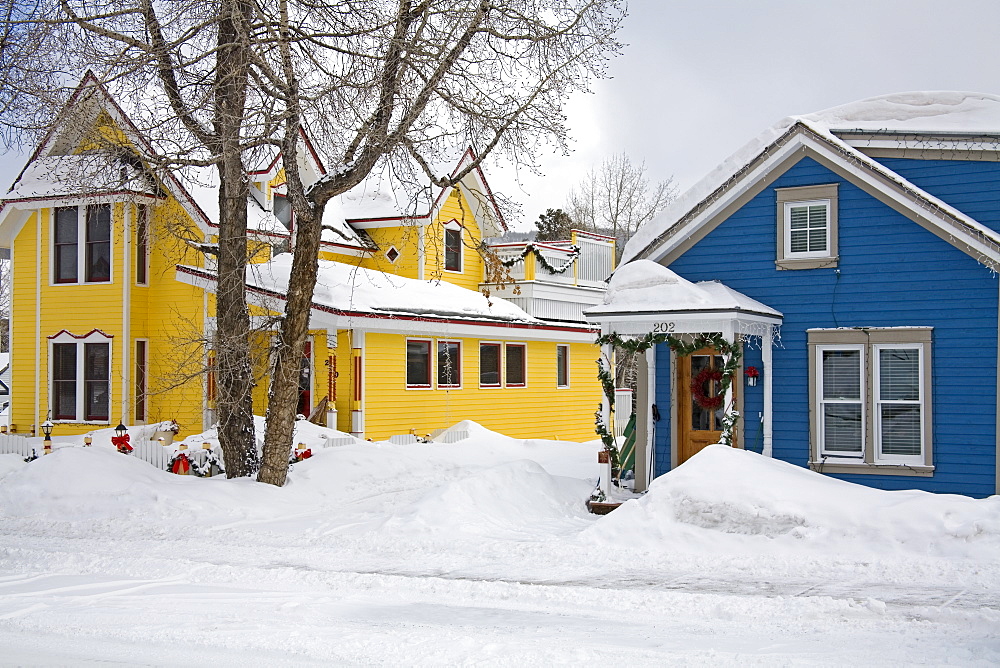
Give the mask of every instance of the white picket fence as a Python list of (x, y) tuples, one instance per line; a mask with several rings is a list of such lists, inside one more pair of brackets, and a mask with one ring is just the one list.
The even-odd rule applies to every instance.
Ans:
[(0, 434), (0, 454), (15, 454), (26, 457), (31, 456), (33, 449), (39, 456), (43, 454), (43, 437), (31, 437), (12, 434)]

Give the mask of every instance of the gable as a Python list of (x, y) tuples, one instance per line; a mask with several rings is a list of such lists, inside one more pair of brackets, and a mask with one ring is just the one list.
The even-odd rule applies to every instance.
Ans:
[(1000, 267), (1000, 235), (941, 200), (932, 196), (885, 167), (844, 145), (840, 145), (797, 122), (781, 136), (765, 147), (740, 169), (712, 191), (687, 193), (680, 203), (681, 207), (693, 206), (684, 212), (672, 207), (666, 212), (667, 222), (655, 220), (639, 231), (627, 247), (623, 262), (637, 258), (653, 259), (668, 265), (804, 158), (809, 158), (964, 252), (993, 268)]

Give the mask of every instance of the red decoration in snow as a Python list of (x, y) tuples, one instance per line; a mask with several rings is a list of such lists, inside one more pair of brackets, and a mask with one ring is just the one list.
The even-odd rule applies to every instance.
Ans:
[(311, 449), (303, 449), (294, 451), (291, 463), (296, 463), (312, 457), (312, 453)]
[(191, 471), (191, 462), (187, 455), (183, 452), (176, 455), (171, 461), (170, 467), (169, 469), (171, 473), (182, 475), (189, 475)]
[(132, 453), (134, 449), (129, 442), (130, 438), (128, 434), (125, 434), (121, 436), (111, 436), (112, 443), (120, 453), (128, 455)]
[(722, 372), (718, 370), (706, 367), (699, 372), (691, 381), (691, 388), (692, 396), (697, 405), (708, 410), (716, 410), (722, 407), (723, 403), (723, 397), (718, 395), (716, 396), (710, 396), (706, 391), (706, 384), (710, 381), (713, 383), (721, 381), (723, 376)]

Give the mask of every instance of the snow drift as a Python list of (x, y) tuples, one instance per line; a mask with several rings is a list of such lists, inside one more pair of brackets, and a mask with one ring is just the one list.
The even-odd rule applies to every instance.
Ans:
[(588, 538), (650, 549), (697, 549), (701, 548), (746, 549), (766, 538), (787, 548), (796, 544), (806, 548), (840, 552), (899, 550), (953, 556), (996, 554), (1000, 546), (1000, 497), (978, 500), (956, 495), (942, 495), (919, 491), (883, 491), (835, 479), (796, 466), (746, 451), (713, 444), (671, 472), (654, 480), (644, 498), (628, 502), (587, 531)]

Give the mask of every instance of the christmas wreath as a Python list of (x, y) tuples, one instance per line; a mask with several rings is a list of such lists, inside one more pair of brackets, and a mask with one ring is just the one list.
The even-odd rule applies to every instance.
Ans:
[(709, 396), (706, 392), (706, 386), (711, 380), (712, 384), (722, 381), (723, 373), (719, 370), (706, 367), (699, 372), (691, 381), (691, 388), (692, 396), (697, 405), (705, 409), (712, 410), (716, 410), (722, 407), (723, 403), (723, 398), (719, 393), (715, 396)]

